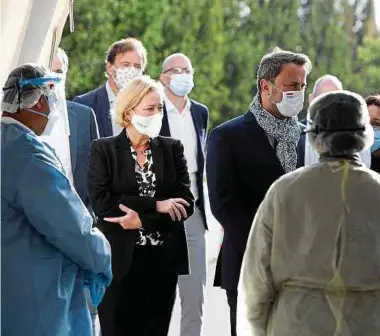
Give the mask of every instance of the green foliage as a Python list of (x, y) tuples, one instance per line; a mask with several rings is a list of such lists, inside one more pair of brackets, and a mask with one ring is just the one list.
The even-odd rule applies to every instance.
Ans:
[(68, 82), (68, 98), (89, 91), (105, 82), (104, 59), (105, 53), (111, 43), (127, 36), (133, 36), (142, 40), (148, 51), (148, 64), (147, 73), (158, 79), (163, 59), (174, 52), (183, 52), (190, 57), (195, 68), (195, 88), (190, 96), (208, 105), (211, 115), (211, 124), (215, 125), (245, 112), (256, 89), (255, 75), (261, 57), (276, 47), (308, 54), (313, 63), (313, 70), (308, 79), (309, 93), (316, 79), (323, 74), (330, 73), (339, 77), (346, 88), (366, 95), (380, 90), (380, 40), (379, 36), (368, 36), (374, 11), (370, 0), (244, 0), (156, 0), (82, 0), (75, 1), (74, 14), (76, 25), (73, 35), (65, 29), (62, 44), (70, 59)]
[(357, 73), (353, 77), (353, 81), (351, 84), (351, 89), (356, 91), (364, 96), (375, 94), (379, 94), (380, 92), (380, 38), (372, 39), (374, 38), (366, 38), (362, 46), (359, 46), (358, 51), (358, 59), (356, 63)]

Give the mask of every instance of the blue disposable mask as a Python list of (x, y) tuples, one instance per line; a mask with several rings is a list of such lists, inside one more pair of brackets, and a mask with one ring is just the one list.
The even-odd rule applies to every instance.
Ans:
[(188, 74), (173, 74), (171, 78), (169, 86), (170, 89), (175, 95), (180, 96), (185, 96), (189, 94), (193, 88), (194, 87), (193, 76), (194, 75)]
[(373, 153), (378, 150), (380, 149), (380, 127), (374, 127), (374, 143), (371, 148), (371, 152)]

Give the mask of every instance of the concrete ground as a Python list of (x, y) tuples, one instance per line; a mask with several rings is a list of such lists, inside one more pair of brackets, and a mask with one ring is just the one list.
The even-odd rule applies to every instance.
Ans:
[[(225, 292), (224, 290), (212, 286), (214, 277), (216, 262), (222, 237), (222, 230), (218, 222), (213, 217), (210, 211), (208, 203), (206, 206), (209, 230), (206, 236), (207, 250), (208, 272), (206, 290), (205, 301), (204, 324), (202, 336), (230, 336), (229, 312)], [(180, 302), (178, 296), (177, 297), (172, 318), (170, 329), (168, 336), (180, 336)]]

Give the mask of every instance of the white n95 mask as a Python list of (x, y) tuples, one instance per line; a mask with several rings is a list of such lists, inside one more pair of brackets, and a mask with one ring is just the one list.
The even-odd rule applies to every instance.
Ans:
[(52, 95), (46, 96), (44, 94), (43, 98), (44, 97), (48, 103), (49, 107), (49, 114), (47, 114), (37, 111), (32, 110), (34, 109), (28, 108), (24, 108), (24, 110), (28, 111), (34, 114), (42, 116), (48, 119), (47, 123), (41, 136), (50, 136), (55, 125), (59, 118), (59, 115), (57, 110), (56, 101), (56, 97)]
[(46, 97), (49, 105), (49, 115), (47, 115), (48, 121), (42, 134), (42, 136), (50, 136), (60, 116), (59, 111), (60, 106), (59, 105), (59, 101), (57, 96), (57, 92), (54, 91), (53, 93)]
[(154, 138), (158, 136), (162, 126), (163, 113), (157, 113), (151, 116), (143, 116), (135, 114), (132, 116), (131, 123), (136, 129), (139, 133), (146, 135), (150, 138)]
[(134, 67), (130, 67), (118, 68), (113, 67), (116, 73), (116, 76), (114, 77), (113, 78), (119, 90), (122, 90), (127, 84), (127, 83), (136, 78), (141, 77), (143, 72), (142, 69)]

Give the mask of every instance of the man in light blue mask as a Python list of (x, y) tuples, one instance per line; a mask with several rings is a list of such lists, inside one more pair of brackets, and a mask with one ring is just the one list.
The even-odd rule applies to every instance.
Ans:
[(375, 133), (374, 139), (374, 143), (371, 148), (372, 160), (371, 169), (376, 171), (376, 172), (380, 173), (380, 95), (374, 95), (366, 98), (366, 101), (370, 115), (371, 121), (371, 125), (373, 126)]
[[(339, 91), (343, 91), (343, 84), (337, 77), (327, 74), (319, 78), (318, 78), (314, 85), (313, 92), (309, 96), (309, 104), (312, 104), (316, 98), (325, 93)], [(306, 138), (306, 132), (301, 136), (305, 138), (305, 166), (308, 166), (319, 163), (320, 155), (316, 150), (310, 143)], [(368, 147), (359, 153), (362, 161), (367, 168), (370, 168), (371, 164), (371, 153)]]
[(180, 276), (178, 281), (182, 312), (181, 325), (181, 336), (200, 336), (202, 328), (205, 284), (206, 284), (206, 261), (205, 232), (207, 228), (204, 203), (203, 184), (203, 177), (209, 112), (206, 106), (188, 97), (194, 86), (194, 71), (190, 59), (184, 54), (176, 53), (167, 57), (163, 63), (160, 79), (165, 87), (164, 108), (164, 115), (160, 135), (169, 136), (181, 140), (188, 166), (191, 183), (191, 190), (197, 203), (193, 215), (185, 222), (188, 245), (191, 274), (186, 276)]
[(92, 218), (72, 186), (53, 150), (39, 139), (40, 135), (49, 133), (55, 120), (59, 117), (54, 91), (58, 78), (47, 71), (44, 67), (33, 64), (26, 64), (12, 70), (3, 88), (1, 130), (1, 218), (2, 280), (1, 293), (2, 300), (1, 321), (1, 334), (6, 335), (70, 335), (93, 336), (90, 315), (84, 295), (84, 284), (88, 285), (95, 303), (99, 303), (105, 288), (112, 279), (110, 248), (108, 241), (100, 231), (92, 228)]

